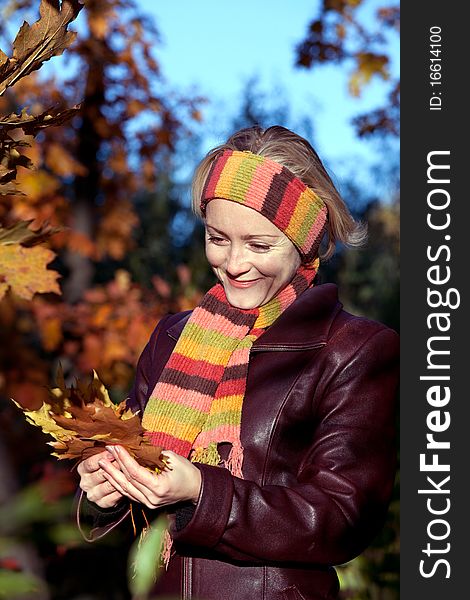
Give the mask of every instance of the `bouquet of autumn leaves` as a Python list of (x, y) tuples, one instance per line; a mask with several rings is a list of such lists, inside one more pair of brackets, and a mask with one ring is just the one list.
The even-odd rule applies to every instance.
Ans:
[(160, 473), (165, 467), (165, 460), (160, 447), (154, 446), (147, 440), (139, 416), (127, 408), (125, 400), (118, 404), (112, 402), (104, 385), (99, 379), (94, 370), (91, 382), (85, 382), (76, 378), (76, 386), (66, 387), (62, 370), (59, 366), (56, 382), (57, 387), (49, 390), (49, 399), (37, 410), (27, 410), (12, 399), (15, 404), (23, 411), (27, 421), (36, 426), (54, 439), (47, 443), (54, 448), (52, 455), (60, 459), (71, 459), (76, 461), (75, 466), (88, 457), (103, 451), (106, 445), (118, 444), (126, 448), (131, 455), (143, 466)]

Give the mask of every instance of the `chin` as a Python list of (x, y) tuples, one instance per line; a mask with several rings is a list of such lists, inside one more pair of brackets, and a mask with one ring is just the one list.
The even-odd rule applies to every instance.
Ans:
[(227, 299), (231, 306), (244, 310), (254, 309), (262, 305), (264, 299), (255, 297), (254, 295), (242, 294), (235, 294), (230, 291), (225, 290)]

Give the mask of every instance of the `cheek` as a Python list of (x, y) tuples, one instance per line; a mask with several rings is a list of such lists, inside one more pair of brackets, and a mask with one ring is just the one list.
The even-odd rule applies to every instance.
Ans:
[(292, 279), (294, 275), (295, 271), (295, 270), (290, 269), (287, 265), (281, 270), (279, 270), (276, 278), (275, 278), (278, 283), (283, 285), (289, 283)]
[[(259, 270), (266, 276), (268, 276), (277, 281), (286, 281), (292, 278), (298, 267), (297, 260), (289, 260), (290, 257), (286, 256), (281, 258), (277, 257), (270, 257), (259, 263)], [(300, 260), (298, 262), (300, 265)]]
[(210, 265), (213, 267), (219, 266), (223, 262), (224, 258), (224, 252), (222, 247), (218, 247), (214, 245), (206, 244), (205, 251), (206, 257)]
[(300, 258), (294, 257), (293, 261), (288, 259), (291, 257), (286, 256), (284, 261), (281, 263), (283, 268), (278, 268), (276, 275), (274, 278), (273, 283), (276, 289), (282, 289), (291, 282), (295, 275), (301, 263)]

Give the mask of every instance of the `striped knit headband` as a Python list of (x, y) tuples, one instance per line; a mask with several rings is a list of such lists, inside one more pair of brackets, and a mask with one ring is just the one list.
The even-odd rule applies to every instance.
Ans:
[(236, 202), (255, 210), (264, 216), (280, 229), (292, 242), (298, 250), (304, 263), (309, 263), (317, 256), (320, 243), (326, 229), (328, 210), (322, 199), (287, 168), (269, 158), (246, 151), (226, 150), (213, 161), (201, 197), (201, 210), (203, 215), (209, 201), (218, 198)]

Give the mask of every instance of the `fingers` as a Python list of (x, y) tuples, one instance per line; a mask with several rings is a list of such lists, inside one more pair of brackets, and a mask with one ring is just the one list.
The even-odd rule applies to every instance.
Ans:
[(116, 491), (102, 498), (98, 504), (101, 508), (111, 508), (115, 506), (123, 497), (123, 495), (119, 492)]
[(102, 452), (94, 455), (88, 458), (83, 461), (78, 465), (77, 470), (80, 475), (91, 473), (100, 470), (99, 461), (102, 460), (106, 460), (113, 461), (114, 459), (113, 455), (109, 451), (105, 450)]
[(155, 482), (155, 474), (143, 467), (122, 447), (118, 446), (113, 446), (108, 449), (113, 455), (117, 464), (128, 480), (132, 481), (134, 483), (140, 483), (148, 487), (148, 486), (152, 487)]
[(172, 470), (173, 466), (181, 457), (177, 454), (175, 452), (168, 450), (164, 450), (166, 451), (162, 451), (162, 455), (165, 460), (166, 467), (168, 470)]
[(113, 506), (124, 496), (102, 475), (103, 482), (92, 487), (86, 492), (87, 499), (92, 502), (103, 508), (108, 508)]
[(133, 482), (129, 481), (123, 472), (110, 465), (109, 465), (104, 473), (109, 484), (123, 495), (129, 498), (152, 508), (155, 508), (149, 501), (145, 494), (135, 486)]
[(131, 499), (139, 502), (150, 508), (155, 508), (168, 503), (163, 501), (162, 494), (158, 493), (158, 484), (156, 475), (141, 466), (129, 456), (129, 461), (126, 457), (121, 461), (117, 458), (115, 464), (103, 463), (103, 471), (106, 478), (112, 485), (124, 495)]
[(190, 500), (197, 502), (201, 485), (201, 473), (190, 461), (171, 451), (166, 451), (164, 455), (169, 467), (158, 475), (143, 467), (122, 447), (118, 446), (107, 447), (115, 459), (114, 463), (104, 461), (100, 463), (105, 476), (122, 494), (142, 503), (150, 508), (156, 508), (184, 500)]
[(116, 488), (112, 486), (112, 484), (103, 476), (103, 482), (90, 488), (87, 492), (87, 498), (93, 502), (97, 503), (106, 496), (116, 492)]
[(86, 493), (87, 499), (96, 504), (102, 508), (109, 508), (114, 506), (124, 496), (106, 477), (101, 465), (112, 464), (115, 460), (113, 456), (106, 450), (90, 457), (81, 462), (76, 469), (80, 475), (80, 487)]

